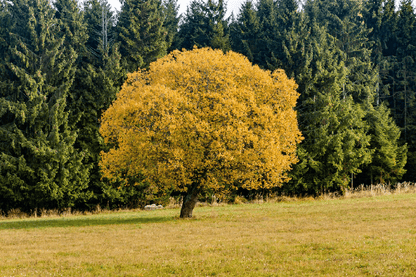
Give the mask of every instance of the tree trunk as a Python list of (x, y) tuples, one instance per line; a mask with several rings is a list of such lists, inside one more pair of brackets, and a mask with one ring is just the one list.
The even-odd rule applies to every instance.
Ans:
[(197, 185), (192, 185), (188, 190), (183, 200), (183, 204), (182, 205), (180, 214), (180, 218), (191, 218), (192, 216), (193, 209), (194, 209), (196, 205), (199, 192)]

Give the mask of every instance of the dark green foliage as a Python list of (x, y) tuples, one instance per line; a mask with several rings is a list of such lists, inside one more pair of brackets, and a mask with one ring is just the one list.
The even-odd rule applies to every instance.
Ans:
[(355, 101), (365, 103), (363, 102), (373, 103), (378, 79), (378, 73), (371, 64), (371, 51), (372, 43), (368, 38), (370, 31), (364, 23), (362, 15), (362, 8), (359, 2), (354, 0), (317, 0), (313, 1), (308, 1), (305, 9), (309, 17), (315, 18), (318, 23), (322, 25), (327, 25), (329, 34), (336, 38), (337, 46), (345, 55), (345, 65), (349, 72), (343, 87), (343, 93), (346, 95), (352, 95)]
[(179, 28), (179, 24), (181, 17), (179, 14), (179, 9), (178, 0), (164, 0), (163, 3), (164, 25), (163, 25), (167, 32), (166, 40), (167, 42), (167, 51), (168, 53), (175, 49), (179, 49), (179, 39), (178, 34)]
[(395, 10), (395, 0), (386, 0), (383, 9), (383, 17), (380, 35), (385, 36), (382, 40), (385, 44), (384, 43), (383, 56), (387, 57), (395, 55), (397, 46), (395, 35), (398, 27), (397, 22), (398, 18), (397, 14)]
[(241, 8), (236, 20), (230, 25), (232, 49), (234, 51), (242, 54), (246, 56), (252, 63), (256, 64), (260, 64), (261, 60), (257, 59), (258, 57), (257, 53), (260, 45), (258, 39), (259, 38), (260, 26), (255, 9), (253, 2), (249, 0), (249, 1), (244, 2)]
[(344, 191), (345, 188), (352, 187), (350, 184), (354, 174), (361, 173), (361, 167), (371, 161), (371, 150), (368, 148), (370, 137), (366, 134), (368, 129), (364, 120), (365, 113), (358, 105), (354, 103), (352, 97), (341, 98), (336, 94), (324, 94), (318, 93), (313, 104), (309, 107), (314, 110), (304, 114), (307, 119), (308, 128), (304, 131), (305, 141), (301, 146), (308, 153), (307, 157), (308, 161), (309, 170), (303, 177), (307, 180), (308, 188), (315, 194), (324, 193), (330, 191), (334, 192)]
[(77, 53), (78, 57), (82, 56), (85, 50), (85, 45), (88, 37), (87, 33), (87, 29), (83, 21), (83, 15), (79, 9), (78, 4), (76, 0), (57, 0), (53, 3), (56, 10), (55, 17), (59, 20), (60, 24), (60, 32), (57, 36), (65, 37), (65, 41), (64, 44), (66, 48), (73, 49)]
[(225, 52), (231, 49), (230, 43), (228, 22), (225, 18), (226, 8), (224, 1), (220, 0), (216, 2), (209, 0), (206, 3), (201, 0), (193, 0), (188, 7), (179, 31), (180, 49), (184, 48), (190, 50), (195, 46), (200, 47), (210, 47), (216, 49), (220, 49)]
[(144, 68), (148, 67), (150, 63), (165, 55), (167, 51), (167, 44), (166, 40), (167, 32), (163, 26), (164, 16), (160, 0), (125, 0), (122, 5), (117, 24), (117, 33), (120, 44), (120, 52), (122, 56), (123, 66), (128, 72), (133, 72), (140, 68)]
[(413, 157), (416, 150), (416, 116), (415, 111), (416, 77), (415, 73), (416, 67), (416, 35), (414, 30), (416, 27), (416, 20), (411, 1), (403, 0), (400, 4), (399, 10), (397, 13), (397, 28), (391, 43), (392, 46), (388, 53), (392, 55), (388, 57), (389, 65), (389, 69), (386, 73), (385, 83), (389, 86), (390, 92), (390, 96), (388, 99), (396, 123), (401, 129), (401, 143), (407, 143), (409, 150), (409, 158), (406, 166), (407, 174), (403, 177), (408, 180), (415, 180), (414, 169), (415, 166)]
[(84, 23), (87, 28), (88, 39), (86, 43), (86, 52), (83, 57), (83, 63), (90, 63), (97, 67), (102, 66), (104, 58), (109, 55), (112, 48), (116, 43), (116, 32), (115, 23), (116, 19), (114, 14), (111, 10), (110, 4), (105, 0), (89, 0), (84, 2)]
[(363, 120), (365, 113), (359, 104), (354, 103), (352, 97), (343, 95), (343, 85), (347, 76), (347, 71), (344, 65), (344, 55), (336, 45), (336, 40), (329, 35), (324, 28), (314, 24), (311, 29), (310, 43), (313, 53), (313, 58), (310, 63), (311, 72), (302, 79), (301, 88), (301, 96), (298, 107), (300, 128), (305, 139), (298, 147), (298, 153), (300, 161), (291, 172), (292, 181), (283, 187), (285, 192), (291, 194), (309, 194), (316, 195), (326, 192), (339, 192), (350, 186), (352, 175), (361, 172), (361, 167), (371, 161), (371, 151), (368, 147), (370, 138), (367, 134), (368, 127)]
[(368, 112), (366, 120), (370, 125), (370, 137), (371, 135), (370, 147), (374, 152), (371, 163), (363, 170), (364, 180), (361, 180), (367, 184), (380, 183), (391, 183), (393, 184), (399, 180), (405, 173), (404, 167), (406, 162), (407, 145), (399, 145), (400, 134), (400, 130), (391, 117), (389, 109), (383, 104)]
[(277, 23), (277, 16), (276, 7), (275, 3), (271, 0), (260, 0), (257, 4), (257, 14), (260, 26), (260, 30), (258, 38), (258, 45), (259, 45), (257, 53), (255, 55), (255, 59), (261, 61), (259, 66), (265, 69), (276, 69), (275, 60), (276, 55), (281, 51), (281, 44), (279, 40), (280, 32)]
[(279, 27), (285, 30), (289, 29), (298, 23), (300, 19), (301, 15), (301, 14), (299, 10), (298, 2), (295, 0), (278, 0), (277, 3), (277, 20)]
[(48, 1), (38, 0), (17, 0), (7, 7), (11, 18), (18, 18), (9, 29), (11, 38), (8, 52), (1, 61), (6, 66), (0, 77), (1, 82), (0, 99), (0, 209), (6, 213), (13, 208), (20, 208), (24, 211), (32, 213), (44, 208), (62, 210), (72, 206), (81, 199), (88, 199), (89, 195), (83, 192), (88, 183), (88, 170), (82, 164), (84, 154), (73, 147), (77, 134), (69, 128), (66, 99), (75, 71), (74, 64), (77, 56), (73, 49), (65, 47), (64, 39), (55, 36), (61, 32), (60, 23)]
[(7, 86), (7, 81), (5, 80), (8, 76), (8, 71), (6, 63), (9, 59), (8, 55), (8, 48), (10, 44), (10, 35), (9, 31), (12, 25), (11, 15), (8, 10), (8, 5), (4, 2), (0, 0), (0, 53), (2, 53), (2, 57), (0, 60), (0, 75), (4, 79), (0, 80), (0, 90), (2, 90), (2, 86)]
[(100, 170), (98, 164), (100, 158), (99, 153), (104, 150), (104, 145), (103, 140), (99, 132), (99, 127), (101, 115), (111, 104), (125, 79), (125, 72), (121, 66), (121, 56), (118, 50), (118, 44), (114, 39), (114, 17), (109, 5), (106, 1), (89, 0), (84, 3), (85, 26), (88, 31), (88, 39), (86, 43), (86, 52), (84, 52), (78, 65), (78, 73), (71, 91), (68, 105), (72, 115), (72, 122), (79, 131), (79, 134), (75, 144), (77, 148), (84, 149), (86, 153), (84, 162), (85, 166), (91, 167), (88, 191), (93, 194), (93, 199), (87, 202), (78, 203), (78, 208), (83, 209), (90, 209), (99, 204), (103, 206), (112, 201), (117, 194), (112, 186), (106, 182), (101, 180)]
[(287, 75), (295, 79), (298, 84), (303, 83), (302, 79), (306, 77), (310, 72), (310, 62), (312, 58), (312, 47), (309, 38), (311, 31), (310, 23), (305, 15), (298, 12), (298, 7), (295, 1), (291, 0), (279, 0), (278, 5), (277, 20), (280, 32), (279, 42), (281, 49), (273, 56), (271, 61), (274, 65), (270, 69), (281, 68), (285, 70)]

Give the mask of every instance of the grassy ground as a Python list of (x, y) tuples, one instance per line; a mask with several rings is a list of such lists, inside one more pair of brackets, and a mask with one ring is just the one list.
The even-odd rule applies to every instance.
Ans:
[(416, 194), (396, 194), (382, 196), (346, 199), (310, 200), (291, 202), (231, 205), (216, 207), (199, 207), (194, 211), (195, 219), (187, 220), (178, 220), (179, 209), (121, 212), (84, 216), (54, 217), (31, 219), (0, 219), (0, 276), (314, 276), (318, 275), (335, 276), (379, 275), (384, 276), (416, 276)]

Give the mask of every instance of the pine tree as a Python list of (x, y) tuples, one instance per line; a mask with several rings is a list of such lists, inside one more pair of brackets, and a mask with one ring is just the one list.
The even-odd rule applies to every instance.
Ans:
[(88, 169), (83, 167), (82, 162), (84, 154), (73, 147), (78, 134), (70, 129), (68, 122), (68, 113), (66, 109), (66, 99), (75, 72), (74, 65), (77, 55), (72, 49), (65, 47), (63, 38), (57, 38), (61, 25), (48, 1), (42, 0), (15, 0), (7, 6), (12, 18), (19, 18), (10, 29), (12, 38), (8, 53), (7, 72), (2, 72), (0, 98), (0, 136), (2, 140), (0, 147), (0, 209), (5, 213), (14, 208), (19, 208), (24, 211), (34, 213), (43, 208), (63, 210), (74, 205), (76, 201), (86, 198), (83, 191), (88, 186)]
[(3, 1), (0, 1), (0, 49), (1, 53), (5, 53), (5, 52), (7, 49), (7, 32), (10, 25), (10, 17), (6, 9), (6, 3), (3, 3)]
[(397, 23), (398, 15), (395, 9), (395, 0), (386, 0), (383, 7), (383, 17), (381, 29), (380, 33), (385, 36), (384, 42), (385, 42), (383, 53), (383, 55), (387, 57), (395, 55), (397, 46), (396, 38), (396, 34), (398, 27)]
[(413, 31), (416, 26), (416, 19), (411, 0), (402, 0), (399, 12), (398, 25), (400, 27), (396, 33), (397, 37), (397, 43), (396, 66), (395, 70), (396, 75), (395, 102), (396, 115), (400, 114), (398, 122), (403, 129), (403, 137), (404, 141), (409, 142), (409, 146), (412, 148), (413, 144), (410, 140), (412, 125), (413, 125), (411, 112), (414, 105), (416, 89), (416, 76), (415, 72), (416, 66), (416, 51), (414, 50), (416, 46), (416, 39), (415, 32)]
[(240, 53), (247, 57), (252, 63), (260, 65), (261, 61), (256, 59), (259, 55), (256, 55), (259, 46), (258, 41), (260, 28), (258, 19), (256, 13), (255, 8), (252, 1), (248, 0), (249, 1), (244, 2), (240, 9), (240, 13), (238, 14), (237, 18), (231, 25), (231, 40), (232, 50), (236, 52)]
[(370, 31), (363, 22), (362, 9), (361, 2), (353, 0), (312, 0), (307, 2), (305, 9), (308, 15), (312, 19), (316, 19), (317, 23), (328, 27), (328, 33), (337, 39), (337, 46), (344, 54), (346, 59), (345, 64), (349, 72), (348, 76), (343, 87), (344, 96), (352, 95), (355, 101), (368, 104), (373, 104), (377, 88), (378, 80), (378, 72), (373, 67), (371, 63), (371, 48), (372, 44), (368, 38)]
[(89, 0), (84, 3), (84, 23), (88, 32), (88, 39), (86, 43), (86, 51), (83, 55), (79, 65), (78, 74), (73, 86), (69, 103), (69, 107), (72, 113), (73, 123), (80, 131), (75, 144), (77, 147), (86, 151), (84, 163), (86, 167), (91, 167), (90, 174), (90, 181), (88, 191), (93, 195), (91, 200), (87, 202), (79, 203), (81, 209), (89, 209), (94, 207), (98, 204), (105, 205), (121, 195), (115, 190), (112, 185), (102, 179), (98, 163), (100, 159), (98, 154), (105, 149), (102, 137), (99, 133), (99, 122), (102, 114), (111, 104), (125, 79), (125, 73), (121, 66), (121, 56), (118, 50), (118, 44), (114, 39), (114, 16), (110, 6), (106, 0)]
[(406, 171), (404, 168), (407, 158), (407, 145), (405, 144), (399, 145), (400, 133), (400, 128), (395, 123), (390, 115), (390, 111), (383, 103), (368, 113), (366, 121), (370, 124), (370, 132), (371, 138), (370, 147), (374, 152), (371, 163), (363, 170), (363, 174), (366, 179), (362, 180), (366, 183), (383, 183), (389, 183), (393, 184), (400, 180)]
[(255, 59), (261, 62), (258, 64), (261, 68), (273, 70), (277, 68), (275, 64), (274, 58), (276, 54), (280, 52), (281, 46), (279, 38), (280, 34), (279, 29), (277, 23), (277, 16), (276, 7), (275, 3), (271, 0), (260, 0), (257, 4), (257, 14), (260, 26), (260, 33), (258, 39), (258, 47)]
[(179, 49), (179, 41), (178, 37), (179, 23), (181, 19), (181, 15), (179, 15), (179, 9), (178, 0), (164, 0), (163, 3), (164, 25), (163, 25), (167, 32), (166, 40), (167, 42), (167, 52), (169, 53), (174, 50)]
[(394, 83), (395, 75), (392, 71), (395, 63), (396, 43), (394, 42), (397, 29), (397, 18), (394, 6), (394, 1), (388, 0), (372, 0), (365, 3), (365, 8), (363, 11), (363, 17), (367, 27), (371, 29), (371, 33), (369, 35), (369, 39), (374, 42), (372, 49), (372, 62), (374, 66), (379, 74), (377, 80), (378, 82), (376, 88), (376, 105), (379, 105), (382, 101), (389, 100), (391, 104), (394, 93), (389, 90), (394, 90)]
[[(7, 4), (5, 2), (1, 1), (0, 2), (0, 50), (2, 54), (2, 58), (0, 60), (0, 76), (6, 76), (3, 74), (6, 74), (7, 70), (6, 66), (6, 62), (8, 58), (6, 56), (10, 42), (9, 33), (9, 31), (12, 25), (11, 17), (9, 12), (7, 8)], [(2, 84), (0, 81), (0, 85)], [(0, 89), (1, 91), (1, 86)]]
[(383, 59), (383, 51), (386, 47), (386, 43), (388, 34), (384, 33), (385, 29), (383, 25), (384, 21), (383, 7), (386, 5), (386, 0), (370, 0), (365, 2), (365, 6), (363, 10), (363, 18), (365, 23), (367, 27), (371, 30), (369, 34), (369, 39), (373, 42), (372, 51), (372, 60), (375, 66), (379, 66)]
[(354, 174), (360, 173), (363, 165), (371, 161), (371, 151), (368, 147), (370, 138), (367, 134), (368, 127), (363, 120), (365, 113), (359, 104), (355, 104), (350, 95), (344, 98), (342, 88), (348, 73), (344, 63), (345, 57), (336, 44), (336, 40), (328, 34), (325, 28), (312, 21), (310, 41), (313, 51), (313, 58), (310, 64), (311, 72), (303, 78), (300, 87), (301, 94), (297, 108), (299, 117), (299, 124), (301, 131), (305, 138), (298, 148), (298, 156), (300, 160), (291, 173), (292, 180), (282, 189), (288, 194), (311, 194), (315, 195), (329, 191), (341, 192), (350, 186)]
[(206, 3), (201, 0), (193, 0), (188, 7), (179, 31), (180, 48), (191, 49), (195, 46), (200, 48), (205, 47), (210, 47), (214, 49), (220, 49), (225, 52), (231, 49), (229, 33), (228, 20), (225, 19), (226, 7), (223, 0), (216, 2), (209, 0)]
[(90, 63), (97, 67), (103, 66), (103, 61), (105, 57), (110, 55), (110, 51), (116, 43), (116, 16), (111, 9), (111, 5), (105, 0), (89, 0), (84, 2), (84, 23), (87, 27), (88, 39), (86, 43), (86, 54), (85, 52), (82, 63)]
[(166, 37), (167, 33), (163, 25), (164, 18), (160, 0), (125, 0), (122, 5), (117, 24), (118, 41), (120, 42), (120, 51), (123, 61), (123, 67), (129, 72), (135, 71), (139, 68), (147, 68), (149, 64), (157, 59), (166, 55), (167, 49)]
[(274, 56), (274, 67), (283, 68), (289, 76), (295, 78), (298, 84), (303, 83), (302, 79), (305, 78), (304, 76), (309, 74), (310, 70), (309, 64), (312, 58), (312, 49), (310, 44), (308, 44), (311, 28), (309, 25), (308, 19), (305, 14), (298, 11), (299, 8), (296, 1), (292, 0), (280, 0), (278, 3), (277, 16), (277, 20), (279, 28), (281, 34), (279, 40), (281, 47), (280, 51)]
[(87, 31), (85, 24), (83, 24), (83, 15), (80, 10), (78, 6), (78, 2), (75, 0), (57, 0), (53, 3), (56, 10), (56, 17), (59, 21), (61, 26), (59, 36), (65, 36), (65, 40), (64, 44), (66, 48), (71, 48), (76, 52), (78, 57), (82, 57), (83, 53), (85, 50), (85, 45), (88, 38)]

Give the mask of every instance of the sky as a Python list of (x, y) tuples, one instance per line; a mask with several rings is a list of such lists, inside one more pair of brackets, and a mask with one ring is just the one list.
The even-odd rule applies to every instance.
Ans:
[[(236, 15), (237, 15), (239, 11), (241, 4), (246, 0), (228, 0), (227, 3), (227, 15), (225, 16), (229, 16), (233, 11), (235, 16)], [(180, 5), (179, 12), (181, 14), (185, 13), (187, 5), (192, 1), (190, 0), (178, 0), (178, 4)], [(108, 0), (108, 1), (116, 10), (120, 10), (120, 4), (119, 0)]]
[[(234, 15), (238, 15), (240, 7), (245, 0), (226, 0), (227, 6), (227, 18), (233, 11)], [(179, 13), (182, 14), (186, 13), (186, 9), (187, 5), (193, 0), (178, 0), (178, 4), (180, 5)], [(120, 10), (120, 4), (119, 0), (108, 0), (108, 2), (112, 5), (114, 9), (119, 10)], [(396, 4), (396, 9), (397, 7), (401, 1), (402, 0), (395, 0)], [(412, 0), (413, 4), (413, 7), (415, 7), (416, 0)]]

